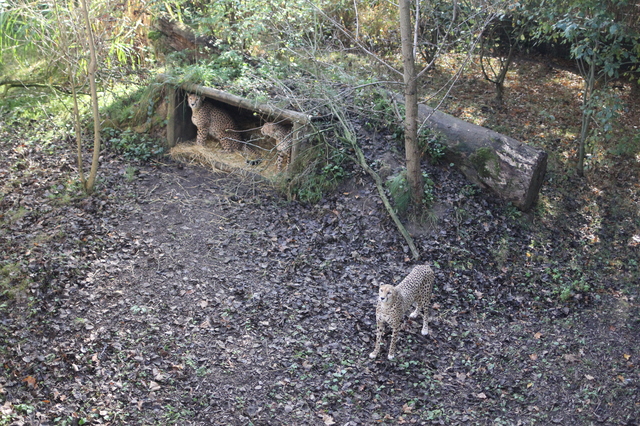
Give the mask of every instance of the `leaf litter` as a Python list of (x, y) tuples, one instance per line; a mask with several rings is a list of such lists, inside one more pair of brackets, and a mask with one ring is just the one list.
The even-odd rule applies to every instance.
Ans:
[[(92, 197), (82, 197), (71, 185), (74, 163), (64, 148), (52, 155), (35, 146), (28, 146), (4, 132), (0, 168), (3, 179), (1, 254), (13, 286), (24, 280), (24, 292), (12, 298), (5, 292), (0, 313), (1, 346), (0, 415), (7, 424), (186, 424), (489, 424), (499, 419), (508, 424), (590, 423), (631, 424), (638, 421), (638, 371), (633, 362), (639, 342), (637, 287), (627, 285), (635, 276), (627, 269), (584, 269), (587, 280), (602, 283), (592, 291), (576, 289), (577, 297), (562, 299), (554, 289), (575, 272), (575, 262), (584, 253), (577, 243), (580, 216), (569, 216), (566, 222), (516, 214), (470, 186), (458, 172), (445, 165), (427, 167), (437, 185), (438, 226), (413, 232), (424, 261), (435, 266), (436, 278), (431, 336), (420, 336), (420, 324), (406, 317), (395, 362), (368, 359), (375, 331), (374, 304), (378, 284), (397, 284), (412, 268), (404, 242), (378, 202), (373, 184), (354, 171), (340, 189), (313, 206), (284, 201), (267, 186), (171, 162), (137, 166), (136, 179), (127, 179), (121, 158), (103, 155), (100, 188)], [(559, 190), (555, 187), (544, 188), (543, 197)]]

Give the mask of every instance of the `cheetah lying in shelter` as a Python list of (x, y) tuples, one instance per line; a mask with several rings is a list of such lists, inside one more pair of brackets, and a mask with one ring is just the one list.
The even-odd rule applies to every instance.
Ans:
[(386, 285), (381, 285), (379, 289), (379, 296), (376, 309), (376, 318), (377, 328), (376, 341), (374, 350), (369, 356), (373, 359), (378, 356), (385, 327), (385, 322), (389, 323), (392, 329), (392, 336), (388, 356), (389, 361), (394, 359), (398, 333), (403, 315), (414, 303), (417, 305), (415, 311), (409, 315), (415, 319), (422, 310), (423, 318), (422, 335), (429, 334), (428, 322), (430, 303), (434, 278), (434, 273), (428, 265), (418, 265), (411, 272), (398, 286)]

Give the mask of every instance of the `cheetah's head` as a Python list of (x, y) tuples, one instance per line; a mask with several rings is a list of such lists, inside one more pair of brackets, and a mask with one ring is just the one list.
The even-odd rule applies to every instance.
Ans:
[(189, 94), (188, 97), (188, 102), (189, 106), (193, 109), (197, 108), (202, 104), (203, 98), (202, 96), (199, 96), (195, 94)]
[(274, 132), (274, 127), (275, 127), (274, 123), (270, 122), (267, 122), (266, 124), (265, 122), (261, 129), (261, 133), (266, 136), (271, 136)]
[(381, 285), (379, 289), (379, 301), (383, 304), (392, 304), (395, 298), (395, 288), (391, 285)]

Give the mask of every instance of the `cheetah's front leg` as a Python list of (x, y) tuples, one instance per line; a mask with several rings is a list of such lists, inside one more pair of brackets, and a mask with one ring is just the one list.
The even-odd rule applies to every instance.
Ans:
[(205, 144), (207, 139), (208, 133), (206, 129), (202, 127), (197, 128), (196, 144), (202, 146), (206, 145)]
[(390, 323), (392, 330), (392, 335), (390, 345), (389, 347), (388, 360), (393, 360), (395, 356), (396, 343), (397, 343), (398, 336), (398, 332), (400, 328), (400, 322), (398, 319), (397, 321), (393, 321)]
[(282, 168), (284, 163), (288, 161), (288, 155), (282, 152), (279, 152), (278, 155), (276, 162), (276, 169), (279, 173), (280, 172)]
[(378, 355), (380, 351), (381, 343), (384, 332), (385, 324), (384, 326), (384, 321), (381, 319), (377, 319), (377, 324), (376, 341), (374, 351), (370, 353), (369, 357), (374, 360)]

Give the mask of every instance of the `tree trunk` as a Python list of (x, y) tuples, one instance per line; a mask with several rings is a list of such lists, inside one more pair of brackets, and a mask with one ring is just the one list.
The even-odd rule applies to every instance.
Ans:
[(57, 2), (54, 0), (53, 4), (55, 9), (58, 28), (60, 35), (60, 47), (64, 56), (67, 60), (67, 76), (71, 90), (73, 105), (73, 117), (76, 140), (76, 149), (79, 178), (83, 188), (86, 188), (86, 180), (84, 174), (82, 155), (82, 132), (81, 117), (79, 112), (78, 99), (78, 95), (75, 80), (76, 68), (77, 61), (71, 59), (69, 48), (69, 42), (67, 36), (67, 29), (63, 26)]
[(455, 164), (469, 180), (493, 192), (506, 202), (510, 202), (521, 210), (526, 211), (533, 206), (543, 182), (547, 163), (547, 153), (489, 129), (469, 123), (421, 104), (419, 110), (419, 118), (427, 121), (429, 127), (445, 136), (443, 142), (446, 146), (446, 160)]
[(595, 60), (594, 56), (588, 66), (588, 71), (584, 77), (583, 103), (582, 112), (581, 130), (579, 138), (579, 143), (577, 167), (577, 173), (580, 177), (584, 177), (584, 169), (585, 147), (589, 132), (591, 117), (593, 113), (593, 96), (596, 80), (595, 69), (596, 65)]
[(400, 0), (400, 25), (402, 46), (405, 107), (405, 121), (404, 128), (406, 165), (407, 169), (407, 178), (409, 185), (413, 207), (421, 206), (423, 197), (423, 183), (422, 174), (420, 166), (421, 157), (418, 142), (417, 134), (418, 130), (417, 121), (418, 112), (417, 81), (413, 51), (410, 0)]
[(88, 77), (90, 86), (94, 123), (94, 148), (90, 173), (87, 181), (85, 184), (85, 189), (88, 194), (93, 192), (99, 162), (100, 144), (101, 146), (100, 135), (100, 123), (98, 99), (95, 77), (97, 65), (97, 56), (95, 50), (95, 44), (87, 7), (86, 0), (82, 0), (82, 12), (86, 23), (87, 41), (89, 45), (90, 55), (90, 62), (88, 66)]

